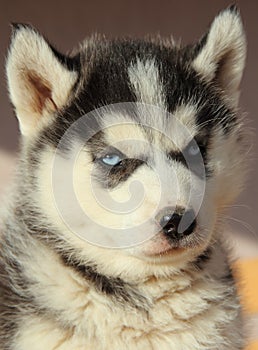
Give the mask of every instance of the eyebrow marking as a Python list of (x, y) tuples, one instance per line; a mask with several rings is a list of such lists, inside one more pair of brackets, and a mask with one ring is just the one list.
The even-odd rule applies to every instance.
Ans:
[(179, 162), (189, 170), (199, 177), (201, 178), (206, 177), (210, 177), (212, 173), (211, 169), (208, 165), (207, 152), (207, 146), (202, 143), (195, 141), (198, 146), (200, 150), (199, 156), (195, 158), (195, 156), (191, 156), (191, 155), (187, 156), (187, 152), (188, 147), (190, 146), (194, 139), (193, 138), (185, 147), (183, 151), (175, 151), (167, 152), (167, 157), (172, 160), (178, 162)]

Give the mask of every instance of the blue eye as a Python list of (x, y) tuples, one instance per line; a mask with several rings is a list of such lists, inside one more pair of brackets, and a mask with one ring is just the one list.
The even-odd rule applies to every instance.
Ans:
[(108, 154), (106, 155), (102, 158), (101, 159), (102, 162), (107, 165), (111, 166), (115, 166), (119, 164), (122, 160), (120, 156), (116, 154)]
[(200, 150), (197, 144), (192, 144), (188, 147), (187, 151), (190, 156), (197, 156), (200, 152)]

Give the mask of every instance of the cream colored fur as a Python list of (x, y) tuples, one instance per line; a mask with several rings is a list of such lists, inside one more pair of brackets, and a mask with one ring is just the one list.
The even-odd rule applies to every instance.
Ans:
[[(28, 261), (21, 262), (27, 272), (27, 278), (35, 284), (32, 291), (42, 307), (50, 307), (60, 315), (58, 320), (50, 320), (45, 316), (25, 317), (21, 319), (20, 331), (14, 340), (14, 350), (32, 350), (58, 349), (63, 350), (74, 349), (78, 350), (93, 349), (103, 350), (110, 349), (120, 350), (127, 349), (145, 349), (216, 350), (233, 350), (239, 343), (238, 336), (239, 322), (238, 318), (239, 308), (235, 299), (235, 291), (233, 287), (227, 291), (229, 297), (225, 297), (225, 287), (213, 278), (224, 273), (222, 268), (218, 273), (218, 262), (223, 265), (224, 255), (219, 249), (209, 268), (210, 274), (209, 278), (203, 278), (202, 273), (186, 271), (170, 278), (157, 278), (153, 275), (142, 278), (139, 273), (138, 285), (142, 293), (148, 297), (151, 308), (148, 314), (136, 310), (113, 304), (108, 298), (96, 292), (88, 285), (86, 281), (69, 269), (64, 269), (63, 264), (43, 246), (33, 244), (26, 248), (32, 253), (33, 265)], [(227, 340), (230, 331), (232, 340)], [(228, 311), (225, 315), (225, 307)]]
[[(72, 88), (77, 78), (77, 73), (69, 71), (64, 66), (59, 63), (43, 37), (36, 32), (25, 27), (16, 32), (10, 49), (7, 61), (7, 76), (9, 83), (9, 91), (11, 99), (15, 107), (22, 134), (26, 136), (35, 134), (35, 128), (39, 128), (49, 123), (56, 108), (61, 109), (66, 104)], [(38, 83), (40, 87), (49, 89), (51, 99), (41, 96), (41, 91), (37, 91), (34, 85)], [(35, 79), (34, 84), (30, 81), (30, 75)], [(44, 105), (42, 111), (39, 105), (40, 102)]]
[(207, 41), (204, 47), (193, 62), (193, 66), (206, 80), (211, 81), (216, 78), (230, 106), (235, 108), (238, 104), (239, 96), (239, 87), (242, 76), (245, 63), (246, 53), (246, 42), (242, 22), (240, 17), (229, 11), (224, 11), (216, 18), (212, 24), (208, 34)]

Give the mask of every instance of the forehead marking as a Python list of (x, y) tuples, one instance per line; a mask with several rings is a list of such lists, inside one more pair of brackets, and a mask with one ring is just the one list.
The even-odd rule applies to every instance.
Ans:
[(136, 97), (137, 95), (138, 102), (149, 104), (165, 108), (165, 98), (164, 98), (162, 82), (160, 77), (158, 68), (154, 60), (147, 60), (143, 62), (138, 58), (135, 64), (131, 65), (128, 70), (129, 79), (135, 91)]

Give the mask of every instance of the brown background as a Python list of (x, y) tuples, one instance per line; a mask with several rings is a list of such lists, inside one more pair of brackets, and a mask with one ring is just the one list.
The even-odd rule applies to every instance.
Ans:
[[(172, 34), (176, 40), (182, 38), (183, 43), (188, 43), (199, 38), (213, 18), (220, 10), (230, 5), (233, 1), (213, 0), (197, 0), (137, 1), (133, 0), (119, 1), (98, 1), (68, 0), (56, 1), (52, 0), (38, 1), (34, 0), (20, 1), (8, 1), (0, 0), (0, 107), (1, 117), (0, 130), (0, 148), (9, 151), (16, 151), (18, 147), (18, 125), (8, 101), (5, 78), (4, 65), (10, 34), (9, 22), (29, 22), (41, 31), (53, 43), (63, 52), (69, 50), (89, 34), (96, 31), (111, 36), (119, 36), (123, 35), (140, 36), (149, 33), (159, 33), (166, 36)], [(248, 113), (246, 119), (248, 124), (257, 129), (258, 123), (257, 119), (258, 105), (258, 1), (241, 0), (237, 2), (240, 9), (246, 30), (249, 48), (248, 53), (247, 66), (243, 81), (241, 103), (242, 109)], [(257, 183), (258, 177), (256, 133), (253, 140), (253, 154), (252, 171), (245, 191), (239, 199), (231, 215), (236, 219), (230, 219), (237, 230), (254, 237), (258, 230), (258, 188)]]

